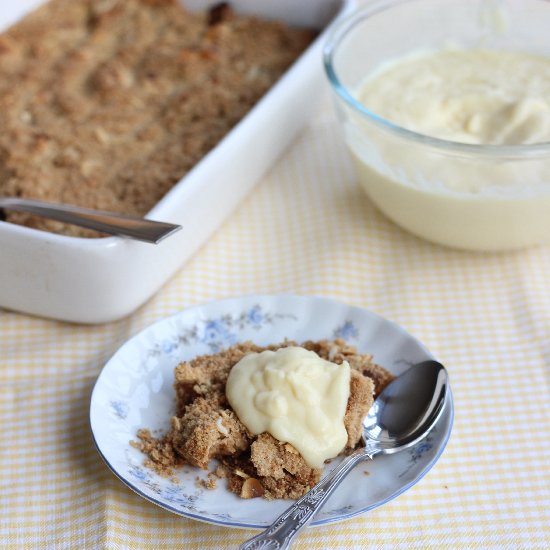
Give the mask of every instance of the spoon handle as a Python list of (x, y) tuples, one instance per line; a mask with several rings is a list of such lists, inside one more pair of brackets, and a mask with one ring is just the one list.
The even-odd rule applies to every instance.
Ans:
[(161, 240), (181, 228), (179, 225), (156, 221), (130, 216), (69, 205), (52, 203), (30, 199), (24, 199), (8, 197), (0, 197), (0, 208), (29, 213), (55, 220), (76, 225), (82, 227), (97, 230), (105, 233), (125, 236), (134, 239), (156, 244)]
[(359, 463), (373, 457), (378, 451), (369, 447), (367, 441), (367, 446), (358, 449), (340, 463), (333, 471), (277, 518), (273, 524), (263, 532), (248, 540), (240, 546), (240, 550), (266, 549), (281, 550), (289, 548), (292, 540), (309, 522), (351, 470)]

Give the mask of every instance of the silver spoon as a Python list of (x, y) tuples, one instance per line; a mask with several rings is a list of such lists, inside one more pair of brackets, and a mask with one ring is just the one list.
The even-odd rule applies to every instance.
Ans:
[(178, 225), (145, 219), (137, 217), (69, 205), (46, 202), (37, 200), (12, 197), (0, 197), (0, 209), (6, 209), (34, 214), (43, 217), (95, 230), (109, 234), (125, 236), (134, 239), (156, 244), (166, 237), (182, 228)]
[(441, 363), (430, 360), (413, 366), (387, 386), (374, 402), (363, 422), (363, 440), (364, 446), (356, 450), (325, 478), (284, 512), (269, 528), (241, 545), (240, 550), (263, 549), (281, 550), (290, 547), (291, 541), (308, 523), (345, 477), (357, 464), (378, 454), (393, 454), (415, 444), (425, 437), (440, 417), (444, 406), (448, 384), (447, 372)]

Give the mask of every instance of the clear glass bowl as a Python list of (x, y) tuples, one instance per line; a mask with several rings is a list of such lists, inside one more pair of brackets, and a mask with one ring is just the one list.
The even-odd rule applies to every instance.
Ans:
[(429, 137), (398, 126), (370, 111), (357, 100), (357, 87), (370, 72), (384, 62), (422, 48), (438, 49), (450, 44), (471, 47), (529, 52), (550, 57), (550, 1), (543, 0), (378, 0), (356, 10), (335, 26), (324, 48), (324, 67), (335, 94), (338, 115), (343, 127), (345, 139), (356, 165), (361, 185), (375, 205), (394, 222), (420, 237), (448, 246), (474, 250), (502, 250), (518, 248), (550, 240), (550, 143), (530, 145), (481, 145), (465, 144)]

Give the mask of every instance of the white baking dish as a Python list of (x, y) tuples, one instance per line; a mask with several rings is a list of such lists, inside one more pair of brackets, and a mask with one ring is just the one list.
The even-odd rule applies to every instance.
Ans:
[[(0, 221), (0, 307), (66, 321), (89, 323), (99, 323), (118, 319), (130, 313), (152, 296), (183, 264), (228, 216), (295, 136), (311, 115), (319, 91), (325, 84), (321, 63), (322, 34), (245, 118), (152, 209), (147, 217), (181, 224), (183, 229), (157, 246), (115, 237), (88, 239), (58, 235)], [(323, 31), (335, 17), (345, 11), (347, 0), (235, 0), (230, 3), (238, 11), (282, 20), (292, 24), (309, 26)], [(0, 30), (4, 29), (45, 0), (20, 0), (3, 4), (0, 13)], [(205, 0), (184, 0), (183, 4), (191, 9), (208, 6)]]

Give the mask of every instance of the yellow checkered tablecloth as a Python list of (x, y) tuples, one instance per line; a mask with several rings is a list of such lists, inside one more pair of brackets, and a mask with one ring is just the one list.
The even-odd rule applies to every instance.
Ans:
[(140, 498), (111, 475), (93, 446), (89, 425), (89, 401), (94, 382), (104, 363), (125, 340), (152, 322), (197, 303), (244, 294), (287, 292), (328, 296), (370, 309), (399, 323), (425, 343), (448, 366), (455, 400), (455, 422), (449, 446), (429, 474), (405, 494), (376, 510), (347, 521), (306, 531), (296, 542), (295, 548), (451, 548), (550, 548), (550, 246), (511, 253), (475, 254), (445, 249), (420, 240), (399, 229), (379, 214), (359, 189), (327, 99), (315, 119), (222, 228), (153, 299), (127, 319), (100, 326), (74, 326), (0, 310), (0, 418), (3, 435), (0, 444), (0, 548), (234, 548), (255, 532), (213, 526), (178, 517)]

